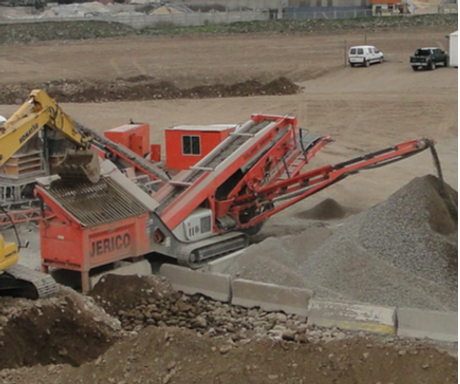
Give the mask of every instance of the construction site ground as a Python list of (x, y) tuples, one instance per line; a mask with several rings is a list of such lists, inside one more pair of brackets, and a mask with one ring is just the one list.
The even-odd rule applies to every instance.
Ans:
[[(218, 124), (244, 122), (255, 112), (298, 116), (300, 126), (324, 135), (331, 135), (336, 141), (318, 154), (311, 166), (339, 162), (404, 141), (424, 137), (436, 139), (445, 181), (458, 190), (458, 68), (439, 68), (434, 71), (413, 72), (407, 58), (420, 46), (437, 46), (447, 49), (450, 29), (429, 27), (409, 30), (319, 35), (239, 35), (212, 37), (142, 37), (81, 41), (53, 41), (31, 45), (4, 45), (0, 55), (1, 87), (11, 94), (41, 84), (60, 84), (64, 96), (85, 92), (92, 83), (109, 91), (114, 82), (165, 82), (180, 89), (210, 85), (266, 84), (276, 80), (278, 85), (303, 87), (295, 94), (285, 95), (282, 89), (270, 95), (219, 97), (213, 93), (190, 97), (135, 101), (128, 96), (104, 103), (99, 99), (60, 104), (68, 114), (91, 128), (102, 131), (133, 121), (151, 123), (151, 143), (164, 144), (163, 130), (171, 126), (185, 124)], [(254, 321), (268, 321), (269, 314), (220, 308), (219, 304), (176, 296), (162, 279), (147, 280), (135, 277), (119, 282), (103, 282), (94, 296), (97, 303), (68, 291), (52, 301), (33, 303), (23, 300), (2, 300), (0, 304), (2, 335), (0, 382), (7, 383), (283, 383), (338, 383), (342, 384), (457, 383), (457, 359), (451, 347), (449, 353), (426, 340), (399, 340), (392, 336), (381, 337), (332, 329), (309, 329), (304, 333), (309, 337), (298, 336), (302, 320), (278, 314), (274, 321), (286, 331), (280, 341), (273, 337), (257, 338), (227, 324), (203, 322), (199, 315), (203, 313), (232, 312), (224, 319), (238, 318), (247, 330)], [(309, 211), (328, 197), (351, 213), (361, 212), (385, 200), (416, 177), (435, 174), (432, 158), (427, 151), (399, 163), (353, 176), (271, 218), (260, 232), (259, 239), (297, 234), (304, 229), (297, 213)], [(364, 43), (375, 45), (385, 53), (385, 63), (367, 68), (345, 66), (345, 47)], [(31, 226), (31, 233), (22, 228), (21, 236), (31, 239), (31, 248), (24, 250), (24, 260), (35, 267), (40, 263), (36, 229)], [(19, 97), (0, 104), (0, 115), (10, 116), (24, 100)], [(166, 315), (183, 311), (190, 314), (173, 323)], [(305, 231), (305, 244), (318, 241), (315, 230), (311, 237)], [(194, 318), (183, 330), (178, 327), (185, 318)], [(119, 319), (120, 323), (102, 313), (99, 306)], [(293, 328), (297, 336), (286, 332)], [(170, 299), (166, 307), (159, 304)]]

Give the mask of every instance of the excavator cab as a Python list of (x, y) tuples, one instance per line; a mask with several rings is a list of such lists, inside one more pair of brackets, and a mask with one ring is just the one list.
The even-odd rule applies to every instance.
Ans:
[(0, 235), (0, 297), (4, 296), (29, 298), (35, 300), (40, 296), (33, 282), (18, 278), (8, 272), (14, 269), (19, 258), (18, 249), (17, 245), (14, 243), (5, 241), (2, 235)]
[(68, 150), (63, 160), (55, 166), (55, 171), (63, 180), (75, 183), (88, 181), (92, 183), (97, 183), (100, 178), (100, 166), (98, 154), (94, 149), (84, 149), (82, 150)]
[(17, 245), (15, 243), (6, 241), (0, 233), (0, 272), (7, 268), (17, 263), (19, 258), (18, 249)]

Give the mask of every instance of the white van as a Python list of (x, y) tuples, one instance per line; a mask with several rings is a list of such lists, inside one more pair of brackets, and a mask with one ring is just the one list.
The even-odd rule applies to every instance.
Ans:
[(381, 63), (384, 61), (384, 57), (383, 53), (373, 46), (365, 45), (360, 46), (355, 46), (350, 48), (348, 55), (348, 60), (351, 67), (354, 67), (356, 65), (362, 65), (367, 67), (373, 63)]

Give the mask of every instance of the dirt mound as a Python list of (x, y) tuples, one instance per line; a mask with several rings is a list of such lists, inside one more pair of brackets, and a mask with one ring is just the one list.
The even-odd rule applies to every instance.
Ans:
[(24, 299), (16, 299), (2, 298), (0, 305), (0, 342), (2, 346), (0, 350), (0, 369), (41, 364), (63, 364), (78, 365), (96, 358), (112, 345), (120, 328), (119, 321), (109, 316), (90, 300), (69, 289), (63, 289), (62, 293), (55, 298), (32, 301)]
[(410, 345), (396, 340), (379, 341), (367, 336), (319, 344), (299, 344), (268, 339), (255, 340), (243, 346), (234, 345), (226, 338), (217, 339), (206, 336), (198, 336), (195, 332), (171, 327), (167, 328), (148, 327), (129, 339), (118, 342), (100, 358), (77, 368), (66, 366), (52, 366), (1, 372), (5, 383), (21, 383), (36, 384), (45, 382), (58, 384), (71, 383), (162, 383), (166, 384), (213, 383), (229, 384), (240, 383), (266, 384), (271, 383), (310, 383), (323, 384), (338, 383), (342, 384), (371, 383), (419, 384), (438, 383), (457, 384), (456, 359), (431, 347), (414, 344)]
[(303, 212), (299, 212), (296, 216), (303, 219), (320, 220), (326, 220), (339, 219), (345, 217), (347, 212), (345, 208), (341, 206), (338, 202), (331, 198), (327, 198), (318, 204), (314, 207), (308, 210)]
[(163, 99), (169, 100), (174, 99), (191, 99), (233, 97), (243, 97), (263, 95), (288, 95), (297, 93), (301, 88), (286, 78), (281, 77), (267, 83), (263, 83), (257, 80), (248, 80), (231, 84), (225, 84), (221, 83), (215, 84), (194, 86), (189, 88), (180, 88), (168, 81), (161, 81), (145, 75), (140, 75), (125, 79), (119, 78), (109, 81), (67, 80), (58, 80), (40, 84), (25, 83), (19, 84), (8, 84), (2, 87), (2, 92), (0, 96), (0, 104), (16, 104), (21, 103), (25, 100), (32, 89), (45, 89), (48, 94), (59, 102), (73, 102), (77, 103), (92, 102), (125, 101)]

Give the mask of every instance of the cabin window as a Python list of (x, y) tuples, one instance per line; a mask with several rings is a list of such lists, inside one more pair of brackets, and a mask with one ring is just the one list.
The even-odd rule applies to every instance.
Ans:
[(185, 155), (201, 155), (200, 138), (200, 136), (193, 136), (186, 135), (182, 136), (182, 153)]

